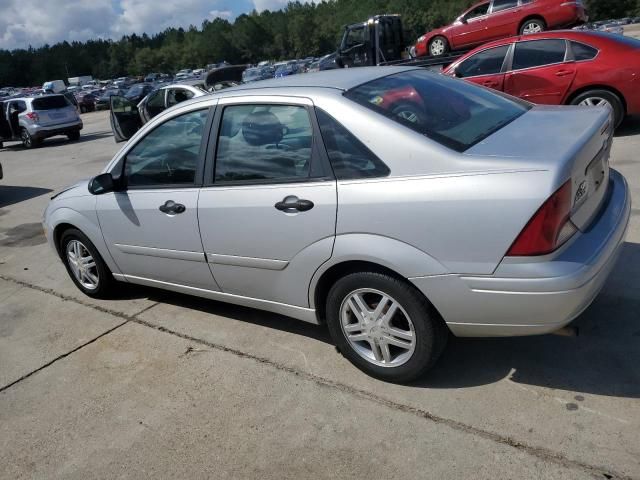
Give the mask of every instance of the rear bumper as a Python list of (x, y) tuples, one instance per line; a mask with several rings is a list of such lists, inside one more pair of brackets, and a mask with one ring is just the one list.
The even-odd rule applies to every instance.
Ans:
[(82, 120), (48, 127), (37, 125), (26, 126), (30, 135), (35, 139), (42, 139), (58, 135), (65, 135), (69, 133), (82, 130), (83, 126)]
[(453, 333), (458, 336), (514, 336), (550, 333), (568, 324), (585, 310), (597, 296), (614, 266), (623, 245), (630, 217), (631, 202), (627, 184), (623, 176), (612, 169), (609, 190), (603, 209), (586, 232), (577, 234), (561, 252), (553, 257), (521, 258), (506, 258), (491, 276), (475, 276), (449, 275), (410, 279), (431, 301), (441, 314)]

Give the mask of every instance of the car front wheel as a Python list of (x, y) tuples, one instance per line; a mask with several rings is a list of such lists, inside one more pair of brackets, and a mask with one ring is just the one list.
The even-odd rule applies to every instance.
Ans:
[(115, 282), (110, 271), (92, 242), (80, 231), (76, 229), (68, 229), (61, 235), (59, 250), (66, 268), (72, 280), (81, 291), (90, 297), (99, 298), (109, 298)]
[(448, 42), (446, 38), (442, 36), (437, 36), (433, 38), (429, 44), (429, 51), (430, 55), (436, 57), (441, 56), (449, 52), (450, 47)]
[(339, 351), (358, 368), (370, 375), (386, 381), (404, 383), (419, 378), (432, 367), (444, 349), (449, 332), (438, 314), (422, 295), (410, 285), (389, 275), (371, 272), (362, 272), (347, 275), (336, 282), (328, 294), (326, 307), (328, 328)]
[(611, 108), (613, 112), (614, 126), (616, 128), (621, 124), (624, 119), (625, 113), (624, 105), (619, 97), (612, 92), (605, 90), (591, 90), (582, 93), (574, 98), (569, 102), (573, 105), (583, 106), (587, 107), (604, 106)]

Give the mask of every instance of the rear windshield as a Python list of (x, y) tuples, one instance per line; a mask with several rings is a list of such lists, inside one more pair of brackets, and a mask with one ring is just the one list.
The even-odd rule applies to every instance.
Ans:
[(49, 96), (33, 99), (32, 106), (33, 110), (46, 110), (62, 108), (70, 106), (69, 101), (65, 97), (61, 95), (55, 96)]
[(458, 79), (454, 79), (420, 69), (387, 76), (359, 86), (345, 93), (346, 97), (415, 131), (447, 147), (460, 152), (465, 151), (519, 117), (531, 108), (531, 104), (487, 90)]

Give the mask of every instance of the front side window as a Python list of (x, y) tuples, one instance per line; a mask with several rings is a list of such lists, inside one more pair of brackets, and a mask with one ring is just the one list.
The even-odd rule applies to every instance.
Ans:
[(130, 150), (126, 157), (124, 173), (128, 187), (148, 187), (172, 185), (181, 185), (188, 186), (194, 184), (195, 177), (208, 110), (205, 109), (181, 115), (168, 120), (153, 130), (147, 135)]
[(531, 108), (530, 104), (504, 96), (460, 80), (447, 77), (420, 69), (415, 69), (377, 79), (354, 88), (345, 93), (346, 97), (451, 149), (462, 152), (489, 136), (522, 115)]
[(543, 40), (525, 41), (516, 43), (513, 61), (513, 70), (517, 70), (555, 64), (564, 62), (566, 51), (566, 44), (565, 40), (559, 39), (547, 39)]
[(504, 10), (516, 7), (518, 4), (518, 0), (493, 0), (492, 11), (492, 13), (495, 13)]
[(313, 132), (307, 108), (300, 106), (270, 105), (239, 105), (226, 107), (223, 112), (218, 141), (215, 168), (215, 183), (258, 181), (300, 181), (310, 177), (311, 171)]
[(466, 19), (464, 20), (469, 20), (486, 15), (487, 15), (489, 8), (490, 4), (488, 2), (480, 5), (466, 13), (464, 17)]
[(345, 44), (343, 48), (349, 48), (365, 43), (365, 30), (364, 26), (356, 28), (350, 30), (347, 35), (345, 40)]
[(455, 73), (457, 77), (462, 78), (484, 75), (490, 75), (497, 74), (501, 72), (506, 55), (509, 49), (508, 45), (485, 50), (469, 58), (463, 62), (456, 68)]
[(157, 90), (151, 93), (146, 103), (148, 107), (164, 108), (164, 96), (165, 90)]
[(342, 125), (321, 109), (316, 109), (317, 117), (326, 151), (336, 178), (340, 180), (347, 179), (370, 178), (389, 176), (390, 169), (379, 159), (361, 142)]

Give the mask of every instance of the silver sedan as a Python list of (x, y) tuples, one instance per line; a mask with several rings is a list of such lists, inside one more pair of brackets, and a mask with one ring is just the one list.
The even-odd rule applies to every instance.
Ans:
[(275, 312), (313, 323), (326, 323), (340, 352), (364, 372), (389, 381), (406, 382), (421, 376), (439, 357), (450, 333), (459, 336), (508, 336), (542, 334), (564, 327), (589, 306), (604, 284), (623, 244), (630, 213), (630, 197), (624, 177), (608, 167), (613, 127), (609, 108), (535, 106), (467, 83), (414, 68), (386, 67), (323, 72), (246, 85), (188, 101), (158, 115), (131, 138), (100, 175), (66, 189), (52, 199), (43, 217), (49, 241), (66, 266), (72, 280), (87, 296), (102, 297), (130, 282)]

